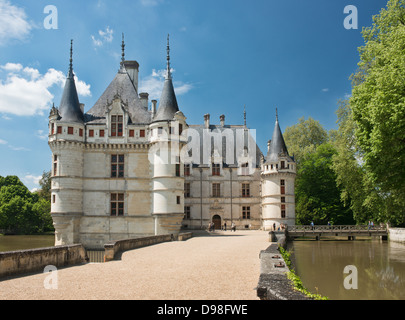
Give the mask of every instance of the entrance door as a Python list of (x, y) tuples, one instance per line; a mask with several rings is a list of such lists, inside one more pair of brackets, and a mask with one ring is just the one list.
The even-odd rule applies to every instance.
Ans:
[(213, 224), (214, 222), (215, 230), (220, 230), (221, 228), (221, 217), (218, 215), (214, 215), (212, 219)]

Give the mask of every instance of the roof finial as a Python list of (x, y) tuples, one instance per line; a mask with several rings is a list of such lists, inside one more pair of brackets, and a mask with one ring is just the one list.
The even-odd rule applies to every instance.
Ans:
[(73, 39), (71, 39), (70, 56), (70, 60), (68, 76), (69, 77), (73, 76)]
[(121, 64), (120, 62), (121, 68), (121, 70), (124, 66), (125, 58), (125, 46), (124, 37), (124, 33), (122, 33), (122, 43), (121, 45), (122, 51)]
[(278, 110), (276, 106), (276, 120), (278, 123)]
[(169, 33), (167, 36), (167, 79), (171, 79), (170, 62), (170, 52), (169, 37)]
[(244, 125), (246, 128), (246, 105), (244, 105)]

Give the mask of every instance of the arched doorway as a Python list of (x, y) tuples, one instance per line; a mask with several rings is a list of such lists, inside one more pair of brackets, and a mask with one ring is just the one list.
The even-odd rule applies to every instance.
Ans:
[(221, 228), (222, 223), (221, 222), (221, 217), (218, 215), (214, 215), (212, 218), (212, 222), (214, 223), (215, 229), (216, 230), (220, 230)]

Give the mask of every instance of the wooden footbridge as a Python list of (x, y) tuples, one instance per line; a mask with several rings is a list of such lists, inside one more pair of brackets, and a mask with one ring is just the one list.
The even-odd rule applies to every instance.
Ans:
[(285, 234), (288, 240), (293, 240), (299, 237), (313, 237), (318, 240), (322, 237), (348, 237), (349, 240), (355, 240), (355, 237), (359, 236), (372, 237), (381, 237), (383, 240), (388, 238), (388, 228), (384, 225), (379, 226), (357, 225), (335, 225), (331, 226), (327, 225), (317, 225), (313, 226), (309, 225), (297, 225), (295, 226), (288, 226), (285, 230)]

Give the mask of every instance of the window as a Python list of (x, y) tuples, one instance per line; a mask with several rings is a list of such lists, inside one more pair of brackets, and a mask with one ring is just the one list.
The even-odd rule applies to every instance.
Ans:
[(94, 130), (92, 129), (90, 130), (89, 131), (89, 137), (94, 137)]
[(281, 203), (285, 203), (285, 197), (281, 197)]
[(52, 203), (55, 203), (56, 201), (56, 196), (54, 195), (52, 195)]
[(285, 194), (285, 180), (280, 180), (280, 185), (281, 185), (280, 189), (280, 193), (283, 194)]
[(158, 135), (161, 135), (163, 132), (163, 127), (158, 127)]
[(213, 197), (220, 197), (220, 183), (213, 183), (212, 186), (212, 191)]
[(180, 196), (176, 196), (176, 202), (177, 204), (181, 204), (181, 197)]
[(183, 125), (181, 124), (179, 124), (179, 135), (181, 135), (183, 131)]
[(62, 128), (63, 127), (59, 126), (57, 128), (57, 134), (62, 134)]
[(123, 216), (124, 214), (124, 194), (122, 193), (112, 193), (111, 196), (111, 216)]
[(184, 219), (190, 219), (191, 217), (191, 207), (189, 206), (185, 206), (184, 209)]
[(185, 183), (184, 186), (184, 194), (185, 198), (189, 198), (190, 196), (190, 183)]
[(176, 169), (175, 175), (176, 173), (176, 177), (180, 177), (180, 164), (176, 164), (176, 166), (175, 164), (176, 168), (175, 171)]
[(184, 175), (186, 176), (190, 176), (190, 164), (185, 164), (184, 167)]
[(83, 135), (83, 129), (80, 128), (79, 131), (79, 136), (82, 137)]
[(54, 128), (55, 126), (53, 122), (51, 125), (51, 134), (54, 134)]
[(68, 127), (68, 134), (73, 135), (73, 127)]
[(140, 131), (140, 137), (145, 137), (145, 130), (143, 129), (141, 130)]
[(248, 183), (243, 183), (242, 186), (242, 197), (250, 197), (250, 184)]
[(116, 178), (123, 178), (124, 176), (124, 155), (111, 155), (111, 177)]
[(249, 170), (248, 163), (243, 163), (241, 167), (242, 167), (242, 169), (241, 174), (244, 175), (249, 175)]
[(56, 155), (54, 155), (53, 162), (53, 175), (56, 176), (57, 174), (58, 160), (58, 156)]
[(104, 137), (105, 135), (105, 131), (103, 130), (99, 130), (99, 137)]
[(281, 161), (281, 169), (285, 169), (285, 161)]
[(285, 206), (286, 208), (285, 204), (282, 204), (281, 207), (281, 218), (285, 218), (286, 217), (286, 213)]
[(130, 129), (132, 130), (129, 130), (129, 137), (134, 137), (134, 130)]
[(219, 176), (220, 174), (220, 164), (214, 164), (213, 162), (212, 167), (212, 175), (215, 176)]
[(123, 116), (121, 115), (114, 115), (112, 116), (111, 117), (111, 136), (116, 137), (116, 136), (120, 137), (123, 136)]
[(242, 209), (242, 218), (245, 219), (250, 219), (250, 206), (243, 206)]

